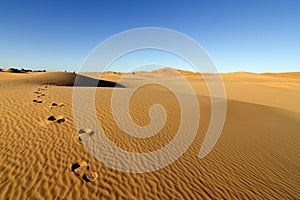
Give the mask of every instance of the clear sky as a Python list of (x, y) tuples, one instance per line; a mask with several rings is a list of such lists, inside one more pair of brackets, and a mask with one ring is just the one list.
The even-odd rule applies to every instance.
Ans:
[[(37, 69), (77, 71), (91, 50), (101, 42), (112, 35), (129, 29), (141, 27), (162, 27), (172, 29), (183, 33), (194, 39), (205, 48), (220, 72), (242, 71), (261, 72), (300, 71), (300, 1), (279, 0), (235, 1), (156, 1), (152, 0), (110, 1), (101, 0), (97, 1), (61, 0), (38, 0), (34, 1), (28, 0), (0, 0), (0, 68), (18, 67)], [(123, 67), (129, 67), (137, 64), (135, 58), (141, 58), (141, 55), (131, 56), (117, 62), (120, 67), (114, 69), (121, 72)], [(168, 55), (159, 55), (164, 58), (161, 64), (170, 65), (181, 68), (187, 68), (184, 64)], [(161, 62), (156, 53), (145, 52), (149, 60), (152, 54), (154, 62)]]

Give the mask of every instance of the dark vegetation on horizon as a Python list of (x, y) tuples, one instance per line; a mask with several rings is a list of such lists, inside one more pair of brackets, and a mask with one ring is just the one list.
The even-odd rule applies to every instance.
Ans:
[(21, 68), (21, 69), (14, 68), (4, 69), (0, 68), (0, 71), (3, 71), (15, 73), (20, 73), (35, 72), (46, 72), (46, 70), (33, 70)]

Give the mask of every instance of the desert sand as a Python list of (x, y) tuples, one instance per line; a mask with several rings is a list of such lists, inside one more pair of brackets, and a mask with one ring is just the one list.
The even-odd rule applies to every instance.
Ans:
[[(79, 132), (93, 136), (89, 126), (79, 131), (74, 125), (72, 106), (73, 83), (76, 75), (72, 73), (56, 72), (18, 74), (0, 72), (0, 199), (300, 199), (300, 77), (300, 73), (256, 74), (242, 72), (222, 74), (227, 96), (227, 111), (225, 125), (218, 142), (212, 151), (204, 159), (197, 157), (210, 120), (210, 98), (205, 83), (199, 74), (183, 71), (179, 71), (191, 84), (197, 96), (201, 115), (197, 135), (189, 149), (177, 160), (165, 168), (150, 173), (132, 173), (118, 171), (97, 161), (81, 142)], [(173, 138), (180, 122), (180, 108), (175, 96), (165, 88), (154, 84), (141, 87), (132, 97), (130, 104), (130, 113), (134, 122), (142, 126), (149, 124), (148, 108), (155, 102), (163, 105), (168, 116), (165, 126), (158, 134), (150, 138), (142, 139), (126, 135), (115, 123), (111, 110), (111, 96), (114, 89), (114, 83), (124, 74), (110, 72), (102, 75), (106, 87), (97, 87), (95, 104), (97, 117), (109, 139), (118, 146), (128, 151), (139, 152), (150, 152), (163, 147)], [(149, 79), (162, 78), (173, 83), (180, 93), (186, 91), (177, 84), (177, 78), (172, 75), (173, 69), (167, 68), (151, 72), (139, 72), (129, 75), (119, 90), (130, 90), (137, 83)], [(89, 83), (95, 81), (88, 77), (85, 89), (89, 89)], [(91, 73), (86, 75), (92, 77)]]

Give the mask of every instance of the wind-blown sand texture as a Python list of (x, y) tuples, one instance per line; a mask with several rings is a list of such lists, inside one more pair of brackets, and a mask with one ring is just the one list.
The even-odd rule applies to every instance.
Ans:
[[(300, 199), (300, 77), (299, 73), (267, 74), (236, 73), (222, 74), (228, 100), (227, 105), (227, 116), (222, 134), (217, 144), (207, 157), (199, 159), (198, 154), (210, 120), (210, 100), (204, 80), (198, 74), (184, 71), (179, 71), (191, 82), (199, 101), (201, 117), (196, 138), (190, 147), (177, 161), (158, 171), (140, 174), (120, 172), (102, 164), (91, 155), (79, 140), (79, 131), (74, 124), (72, 110), (72, 87), (75, 77), (74, 73), (53, 72), (16, 75), (0, 71), (0, 199)], [(114, 82), (120, 78), (123, 74), (110, 72), (103, 75), (102, 87), (97, 87), (96, 100), (96, 111), (99, 122), (103, 125), (106, 134), (115, 144), (126, 150), (136, 152), (149, 152), (164, 146), (174, 137), (180, 121), (180, 108), (173, 94), (165, 88), (157, 85), (148, 85), (139, 89), (132, 98), (130, 105), (130, 113), (134, 121), (141, 126), (149, 124), (148, 108), (154, 103), (159, 103), (164, 106), (168, 115), (165, 127), (154, 138), (138, 139), (127, 135), (118, 128), (112, 116), (110, 105)], [(129, 76), (123, 85), (118, 85), (120, 90), (129, 90), (137, 82), (150, 78), (163, 77), (176, 85), (176, 77), (172, 77), (171, 68), (150, 72), (138, 72)], [(86, 162), (92, 172), (96, 172), (97, 176), (89, 175), (96, 180), (92, 182), (87, 182), (71, 170), (76, 162)], [(64, 117), (63, 124), (47, 120), (51, 115)], [(50, 109), (53, 102), (63, 103), (63, 108)], [(82, 86), (88, 90), (94, 79), (88, 78), (87, 84)], [(184, 93), (184, 89), (177, 85), (178, 90)], [(37, 90), (45, 95), (36, 94)], [(32, 102), (41, 99), (41, 103)]]

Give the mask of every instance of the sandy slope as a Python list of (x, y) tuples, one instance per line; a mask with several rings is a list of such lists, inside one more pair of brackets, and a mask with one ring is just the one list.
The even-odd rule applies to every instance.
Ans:
[[(210, 101), (204, 81), (196, 75), (184, 72), (198, 96), (201, 114), (200, 126), (196, 138), (188, 150), (177, 161), (165, 168), (154, 172), (139, 174), (120, 172), (104, 165), (96, 160), (78, 140), (78, 131), (74, 125), (72, 110), (72, 87), (65, 85), (71, 85), (75, 74), (57, 73), (43, 73), (14, 77), (0, 73), (0, 182), (0, 199), (157, 199), (300, 199), (300, 172), (300, 137), (299, 133), (300, 123), (300, 79), (283, 76), (276, 76), (241, 73), (222, 75), (225, 85), (228, 98), (226, 123), (219, 141), (211, 153), (202, 160), (197, 157), (210, 120)], [(106, 134), (115, 144), (129, 151), (138, 152), (150, 152), (167, 144), (174, 136), (180, 121), (180, 110), (174, 95), (164, 88), (156, 85), (148, 85), (137, 91), (130, 102), (131, 116), (136, 123), (143, 125), (149, 123), (148, 111), (150, 104), (157, 103), (163, 104), (168, 115), (165, 127), (154, 137), (146, 139), (138, 139), (127, 135), (119, 129), (113, 119), (110, 107), (113, 87), (97, 88), (96, 97), (96, 111), (99, 122), (103, 125)], [(127, 78), (123, 87), (118, 90), (130, 90), (136, 82), (141, 82), (145, 79), (154, 78), (159, 74), (174, 84), (181, 93), (186, 91), (177, 84), (177, 79), (168, 72), (157, 71), (153, 73), (138, 73)], [(94, 182), (86, 182), (71, 171), (71, 164), (85, 160), (99, 176)], [(48, 123), (47, 118), (53, 114), (65, 115), (66, 123)], [(40, 91), (46, 95), (39, 97), (47, 101), (39, 104), (32, 101), (39, 95), (34, 93), (40, 87), (46, 89)], [(117, 81), (121, 74), (104, 74), (104, 80)], [(52, 101), (64, 103), (64, 107), (53, 109), (48, 108)], [(119, 162), (125, 162), (125, 158)]]

